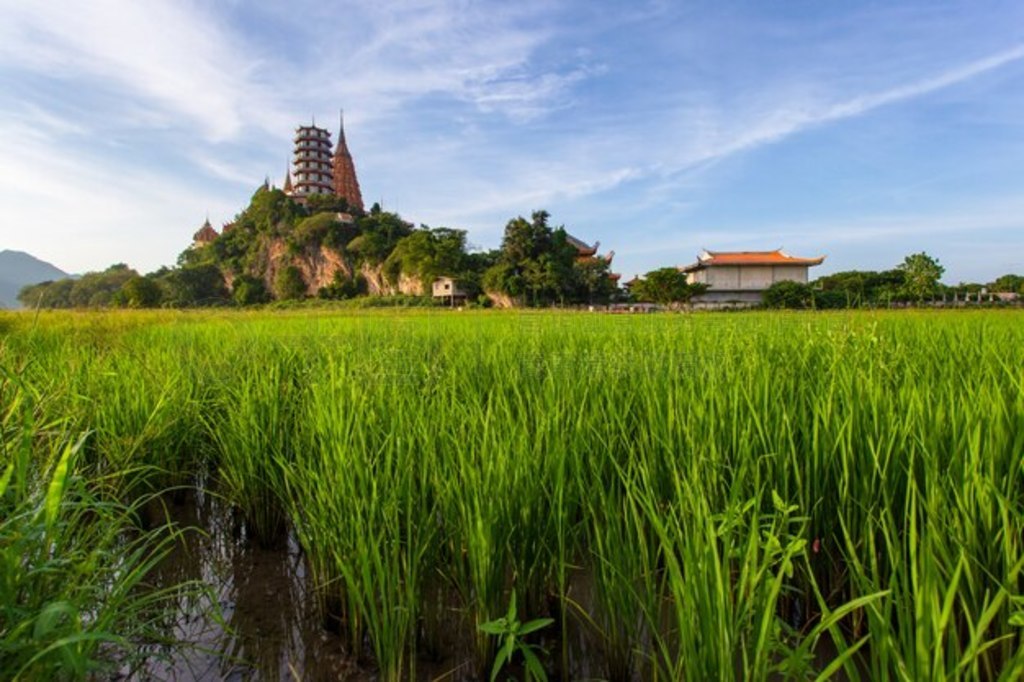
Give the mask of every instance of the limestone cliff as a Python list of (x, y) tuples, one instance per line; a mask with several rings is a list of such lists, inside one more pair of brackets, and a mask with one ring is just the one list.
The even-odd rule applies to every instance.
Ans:
[[(397, 282), (391, 282), (384, 272), (383, 264), (356, 263), (352, 257), (323, 244), (313, 244), (297, 249), (282, 238), (266, 239), (256, 252), (245, 274), (262, 279), (269, 290), (273, 290), (275, 280), (282, 269), (293, 266), (299, 270), (306, 285), (306, 295), (316, 296), (321, 289), (343, 281), (352, 281), (354, 277), (361, 277), (365, 284), (367, 293), (374, 296), (407, 295), (423, 295), (427, 288), (419, 279), (400, 273)], [(226, 283), (231, 287), (236, 276), (244, 273), (224, 272)]]

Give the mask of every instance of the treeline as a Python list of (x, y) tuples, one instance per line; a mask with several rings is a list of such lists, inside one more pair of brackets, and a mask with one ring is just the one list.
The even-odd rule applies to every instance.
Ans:
[(764, 294), (764, 306), (771, 308), (810, 308), (827, 309), (869, 307), (885, 307), (897, 304), (918, 304), (939, 301), (963, 300), (968, 296), (978, 296), (982, 292), (1024, 295), (1024, 276), (1010, 274), (1004, 275), (987, 284), (975, 283), (963, 283), (953, 286), (943, 284), (939, 281), (945, 270), (938, 260), (923, 252), (907, 256), (898, 267), (883, 271), (844, 271), (821, 277), (808, 284), (788, 281), (774, 283)]
[(214, 267), (204, 266), (189, 268), (164, 268), (144, 276), (124, 264), (116, 264), (100, 272), (90, 272), (77, 279), (65, 279), (25, 286), (18, 295), (19, 301), (27, 307), (53, 308), (160, 307), (189, 307), (224, 304), (231, 301), (220, 272)]
[[(313, 195), (303, 206), (280, 191), (262, 187), (220, 235), (211, 231), (180, 255), (176, 266), (143, 275), (121, 263), (77, 278), (26, 286), (17, 297), (24, 306), (47, 308), (247, 306), (315, 298), (328, 300), (359, 299), (376, 303), (386, 294), (394, 302), (432, 304), (431, 285), (439, 276), (453, 277), (469, 305), (539, 306), (597, 304), (626, 300), (674, 306), (687, 304), (707, 289), (704, 285), (687, 283), (687, 275), (674, 266), (656, 269), (620, 288), (608, 261), (568, 234), (563, 226), (552, 227), (546, 211), (535, 211), (530, 218), (516, 217), (507, 223), (500, 249), (484, 250), (470, 248), (464, 230), (414, 225), (375, 204), (367, 213), (350, 211), (343, 198)], [(765, 292), (763, 305), (772, 308), (820, 308), (879, 307), (976, 295), (983, 291), (1024, 293), (1024, 276), (1005, 275), (986, 285), (972, 283), (949, 287), (938, 282), (945, 270), (937, 260), (923, 252), (907, 256), (899, 266), (885, 271), (851, 271), (829, 274), (808, 284), (790, 281), (776, 283)]]
[[(518, 305), (603, 303), (619, 294), (606, 260), (595, 256), (581, 257), (564, 227), (550, 227), (546, 211), (535, 212), (530, 220), (518, 217), (508, 222), (501, 248), (488, 251), (470, 249), (464, 230), (415, 226), (375, 204), (368, 213), (350, 213), (343, 199), (334, 196), (310, 197), (304, 207), (280, 191), (263, 187), (254, 194), (248, 207), (220, 234), (195, 244), (180, 255), (176, 266), (143, 275), (121, 263), (74, 280), (52, 281), (26, 287), (17, 296), (24, 306), (45, 308), (245, 306), (313, 298), (342, 300), (414, 289), (429, 304), (431, 283), (441, 275), (454, 278), (470, 304), (489, 305), (493, 298), (503, 297)], [(328, 281), (319, 283), (310, 276), (312, 262), (332, 273)]]

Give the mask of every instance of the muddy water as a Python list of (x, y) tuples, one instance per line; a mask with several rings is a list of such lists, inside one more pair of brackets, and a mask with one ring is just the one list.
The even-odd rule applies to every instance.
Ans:
[(373, 680), (372, 670), (361, 670), (338, 636), (322, 628), (312, 584), (301, 549), (291, 536), (274, 549), (262, 548), (246, 539), (244, 526), (237, 521), (232, 511), (214, 496), (200, 491), (175, 501), (167, 497), (152, 503), (148, 511), (152, 519), (169, 518), (185, 531), (169, 557), (157, 567), (153, 580), (158, 587), (192, 580), (206, 586), (205, 595), (180, 599), (168, 628), (169, 637), (189, 643), (187, 647), (152, 648), (152, 654), (144, 669), (131, 672), (129, 679), (148, 680)]
[[(347, 651), (348, 641), (326, 627), (301, 546), (291, 535), (274, 548), (264, 548), (247, 538), (245, 528), (231, 508), (214, 495), (201, 490), (184, 493), (178, 500), (167, 496), (151, 503), (146, 512), (148, 522), (156, 524), (168, 520), (184, 531), (169, 557), (158, 566), (150, 579), (157, 589), (190, 581), (205, 586), (204, 594), (179, 599), (166, 625), (167, 636), (182, 645), (151, 646), (142, 669), (122, 670), (117, 679), (181, 681), (334, 680), (368, 681), (377, 679), (369, 651)], [(459, 682), (474, 679), (468, 638), (464, 638), (450, 598), (438, 592), (436, 613), (424, 616), (450, 620), (450, 629), (440, 628), (444, 641), (424, 642), (424, 655), (416, 661), (416, 679)], [(443, 649), (456, 655), (431, 659), (425, 655), (431, 649)], [(581, 680), (582, 667), (574, 663), (575, 673), (564, 677)], [(548, 651), (557, 651), (559, 647), (547, 642)]]
[[(261, 547), (246, 536), (245, 528), (232, 509), (213, 494), (200, 490), (187, 492), (176, 499), (166, 496), (150, 504), (146, 515), (150, 524), (169, 520), (183, 531), (170, 555), (155, 570), (150, 579), (157, 589), (189, 582), (204, 587), (178, 599), (165, 627), (168, 639), (179, 643), (149, 647), (145, 664), (139, 669), (123, 670), (111, 679), (184, 681), (345, 680), (363, 682), (377, 679), (369, 651), (349, 652), (348, 642), (330, 629), (320, 607), (302, 550), (290, 534), (274, 548)], [(420, 641), (422, 655), (416, 662), (417, 680), (461, 682), (475, 679), (470, 648), (470, 630), (459, 614), (455, 597), (437, 585), (428, 591), (435, 608), (423, 617), (443, 626), (429, 628), (438, 641)], [(588, 680), (604, 678), (601, 647), (587, 635), (588, 627), (570, 613), (565, 630), (553, 625), (549, 638), (538, 641), (550, 654), (551, 680)], [(570, 598), (584, 608), (592, 606), (591, 582), (586, 572), (579, 572), (570, 580)], [(818, 666), (825, 666), (838, 652), (825, 641), (816, 653)], [(634, 681), (646, 677), (643, 662), (635, 660)], [(430, 650), (450, 652), (443, 658), (427, 658)], [(502, 677), (521, 678), (522, 671), (511, 668)], [(559, 632), (565, 632), (568, 640), (558, 641)]]

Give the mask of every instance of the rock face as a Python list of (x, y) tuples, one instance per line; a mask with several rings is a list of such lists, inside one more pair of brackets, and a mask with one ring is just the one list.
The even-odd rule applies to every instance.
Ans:
[(372, 295), (386, 296), (400, 294), (419, 296), (424, 294), (425, 286), (417, 279), (400, 273), (397, 283), (391, 283), (384, 274), (382, 266), (371, 266), (364, 263), (359, 271), (367, 284), (368, 292)]
[(518, 302), (512, 297), (504, 293), (488, 291), (486, 294), (495, 308), (506, 309), (521, 307), (520, 303)]
[[(292, 266), (298, 268), (307, 287), (307, 295), (316, 296), (321, 289), (335, 283), (337, 273), (343, 281), (359, 276), (365, 281), (368, 295), (387, 296), (399, 294), (412, 295), (424, 295), (425, 288), (420, 279), (401, 274), (395, 283), (391, 282), (384, 272), (383, 265), (355, 264), (351, 258), (323, 245), (310, 245), (297, 252), (282, 239), (271, 239), (261, 248), (253, 268), (248, 274), (262, 278), (272, 292), (276, 277), (282, 269)], [(229, 287), (233, 285), (234, 273), (225, 273), (225, 279)]]

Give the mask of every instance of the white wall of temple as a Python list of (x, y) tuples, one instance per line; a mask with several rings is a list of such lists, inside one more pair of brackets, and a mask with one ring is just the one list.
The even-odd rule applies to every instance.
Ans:
[(794, 281), (804, 283), (808, 283), (808, 266), (800, 265), (780, 265), (773, 268), (773, 282), (784, 281)]
[(757, 291), (766, 289), (776, 282), (783, 281), (794, 281), (804, 283), (808, 282), (808, 267), (801, 265), (732, 265), (728, 266), (714, 266), (692, 274), (691, 283), (707, 283), (712, 289), (740, 291)]
[(713, 266), (706, 269), (706, 283), (711, 287), (717, 289), (740, 289), (740, 275), (738, 266)]

